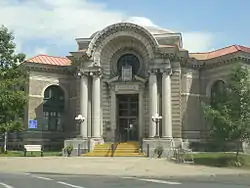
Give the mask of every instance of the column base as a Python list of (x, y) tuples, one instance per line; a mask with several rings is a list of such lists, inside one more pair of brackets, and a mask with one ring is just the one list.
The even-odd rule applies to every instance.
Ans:
[(89, 138), (86, 136), (78, 135), (78, 137), (77, 135), (75, 139), (86, 140)]
[(162, 138), (158, 135), (157, 135), (152, 138), (156, 139), (158, 139)]
[(163, 136), (162, 139), (167, 140), (173, 140), (173, 137), (169, 136)]
[(91, 137), (93, 138), (89, 138), (94, 141), (95, 144), (103, 144), (104, 143), (104, 139), (101, 137)]
[(151, 136), (145, 139), (151, 140), (155, 139), (155, 136)]
[(92, 136), (88, 138), (95, 140), (100, 140), (104, 138), (100, 136)]

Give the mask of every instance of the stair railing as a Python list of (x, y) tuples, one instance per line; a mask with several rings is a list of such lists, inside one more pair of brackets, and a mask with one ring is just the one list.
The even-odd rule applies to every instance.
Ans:
[(111, 153), (112, 151), (111, 157), (113, 157), (118, 145), (121, 141), (121, 135), (122, 134), (118, 133), (117, 129), (115, 129), (115, 137), (114, 141), (111, 145)]

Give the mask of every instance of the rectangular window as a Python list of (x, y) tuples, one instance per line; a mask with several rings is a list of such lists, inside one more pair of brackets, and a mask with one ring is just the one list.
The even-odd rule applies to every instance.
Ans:
[(43, 130), (58, 131), (63, 131), (62, 123), (61, 118), (61, 113), (59, 112), (44, 112), (44, 121)]
[(48, 130), (49, 125), (48, 127), (49, 119), (49, 113), (48, 112), (44, 112), (44, 119), (43, 123), (42, 127), (43, 125), (42, 130)]
[(61, 120), (61, 113), (59, 112), (57, 112), (57, 130), (59, 131), (63, 131), (63, 128)]

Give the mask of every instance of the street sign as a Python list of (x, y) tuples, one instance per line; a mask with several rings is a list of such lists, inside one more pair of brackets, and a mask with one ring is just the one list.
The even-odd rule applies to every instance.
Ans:
[(31, 129), (36, 129), (38, 124), (37, 120), (29, 120), (28, 124), (28, 128)]

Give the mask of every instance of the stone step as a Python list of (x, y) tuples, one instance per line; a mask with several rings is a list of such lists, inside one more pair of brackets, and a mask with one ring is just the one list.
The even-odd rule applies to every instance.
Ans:
[(94, 150), (91, 152), (85, 154), (82, 156), (94, 156), (92, 157), (98, 156), (102, 157), (115, 156), (127, 157), (128, 156), (144, 156), (144, 154), (139, 152), (140, 150), (140, 146), (138, 142), (123, 142), (116, 145), (115, 152), (112, 152), (112, 143), (107, 143), (95, 145)]
[(108, 153), (102, 152), (104, 153), (90, 153), (84, 154), (81, 156), (92, 157), (113, 157), (111, 156), (116, 157), (143, 157), (146, 155), (142, 153), (116, 153), (116, 152), (112, 154), (112, 152), (106, 152)]

